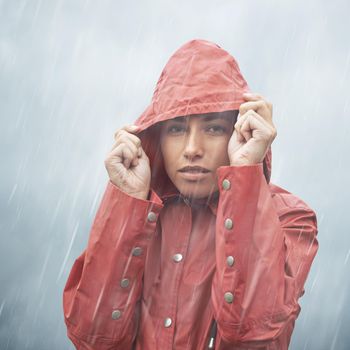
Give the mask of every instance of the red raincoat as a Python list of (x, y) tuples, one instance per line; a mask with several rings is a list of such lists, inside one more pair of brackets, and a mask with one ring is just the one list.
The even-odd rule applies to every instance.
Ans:
[(144, 149), (150, 158), (152, 173), (151, 190), (148, 200), (136, 199), (123, 192), (109, 182), (93, 223), (87, 248), (74, 264), (64, 290), (64, 313), (69, 337), (79, 350), (96, 350), (135, 349), (140, 350), (207, 349), (213, 322), (218, 323), (214, 349), (287, 349), (296, 319), (300, 311), (298, 300), (304, 293), (304, 284), (318, 247), (316, 238), (317, 226), (315, 213), (305, 202), (283, 189), (270, 183), (271, 149), (262, 163), (249, 166), (222, 166), (217, 169), (219, 192), (209, 200), (192, 207), (173, 185), (164, 170), (157, 141), (157, 123), (174, 117), (238, 109), (243, 100), (242, 93), (249, 90), (234, 58), (215, 44), (201, 40), (193, 40), (183, 46), (170, 58), (159, 79), (150, 105), (136, 122), (143, 129), (139, 135)]

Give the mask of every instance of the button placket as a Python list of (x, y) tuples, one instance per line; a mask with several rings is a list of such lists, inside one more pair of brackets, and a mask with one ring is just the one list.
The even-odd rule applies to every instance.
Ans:
[[(163, 343), (171, 343), (174, 341), (176, 322), (176, 315), (178, 303), (177, 297), (181, 280), (181, 275), (184, 267), (183, 263), (188, 247), (190, 238), (192, 223), (191, 209), (184, 203), (182, 203), (179, 216), (187, 218), (187, 219), (182, 220), (178, 227), (175, 227), (179, 233), (177, 241), (175, 240), (177, 248), (174, 249), (167, 252), (167, 265), (172, 273), (172, 277), (171, 289), (168, 294), (167, 299), (167, 306), (162, 318), (164, 335)], [(166, 226), (170, 231), (174, 229), (173, 224)]]

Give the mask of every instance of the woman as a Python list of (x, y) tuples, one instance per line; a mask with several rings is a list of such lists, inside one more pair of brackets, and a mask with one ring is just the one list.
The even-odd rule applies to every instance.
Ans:
[(271, 144), (276, 136), (276, 129), (272, 121), (272, 105), (260, 95), (251, 93), (233, 57), (217, 45), (203, 40), (193, 40), (183, 46), (170, 58), (159, 79), (150, 105), (134, 125), (116, 131), (115, 143), (104, 162), (110, 179), (92, 227), (87, 248), (74, 264), (64, 291), (64, 311), (69, 337), (78, 349), (106, 350), (111, 349), (243, 349), (287, 349), (296, 319), (300, 311), (298, 300), (304, 292), (304, 284), (318, 248), (316, 214), (302, 200), (270, 182), (271, 166)]

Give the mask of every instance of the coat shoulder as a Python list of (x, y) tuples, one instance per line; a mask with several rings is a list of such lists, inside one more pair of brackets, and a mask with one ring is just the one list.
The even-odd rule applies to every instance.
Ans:
[(274, 201), (278, 213), (282, 214), (286, 211), (297, 210), (303, 210), (311, 212), (315, 211), (304, 201), (302, 199), (283, 188), (276, 185), (271, 182), (269, 185), (272, 197)]

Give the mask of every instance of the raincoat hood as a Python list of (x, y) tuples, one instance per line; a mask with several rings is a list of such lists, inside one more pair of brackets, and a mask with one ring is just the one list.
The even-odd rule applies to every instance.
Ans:
[[(141, 127), (139, 134), (144, 149), (150, 160), (152, 174), (151, 187), (162, 197), (178, 192), (166, 173), (163, 163), (159, 142), (159, 130), (156, 123), (177, 117), (233, 110), (238, 110), (240, 105), (245, 101), (242, 95), (250, 90), (246, 81), (241, 74), (238, 64), (234, 58), (217, 44), (204, 40), (192, 40), (179, 48), (170, 58), (163, 70), (158, 81), (150, 104), (134, 124)], [(264, 172), (267, 182), (270, 182), (271, 168), (271, 149), (269, 149), (264, 160)]]

